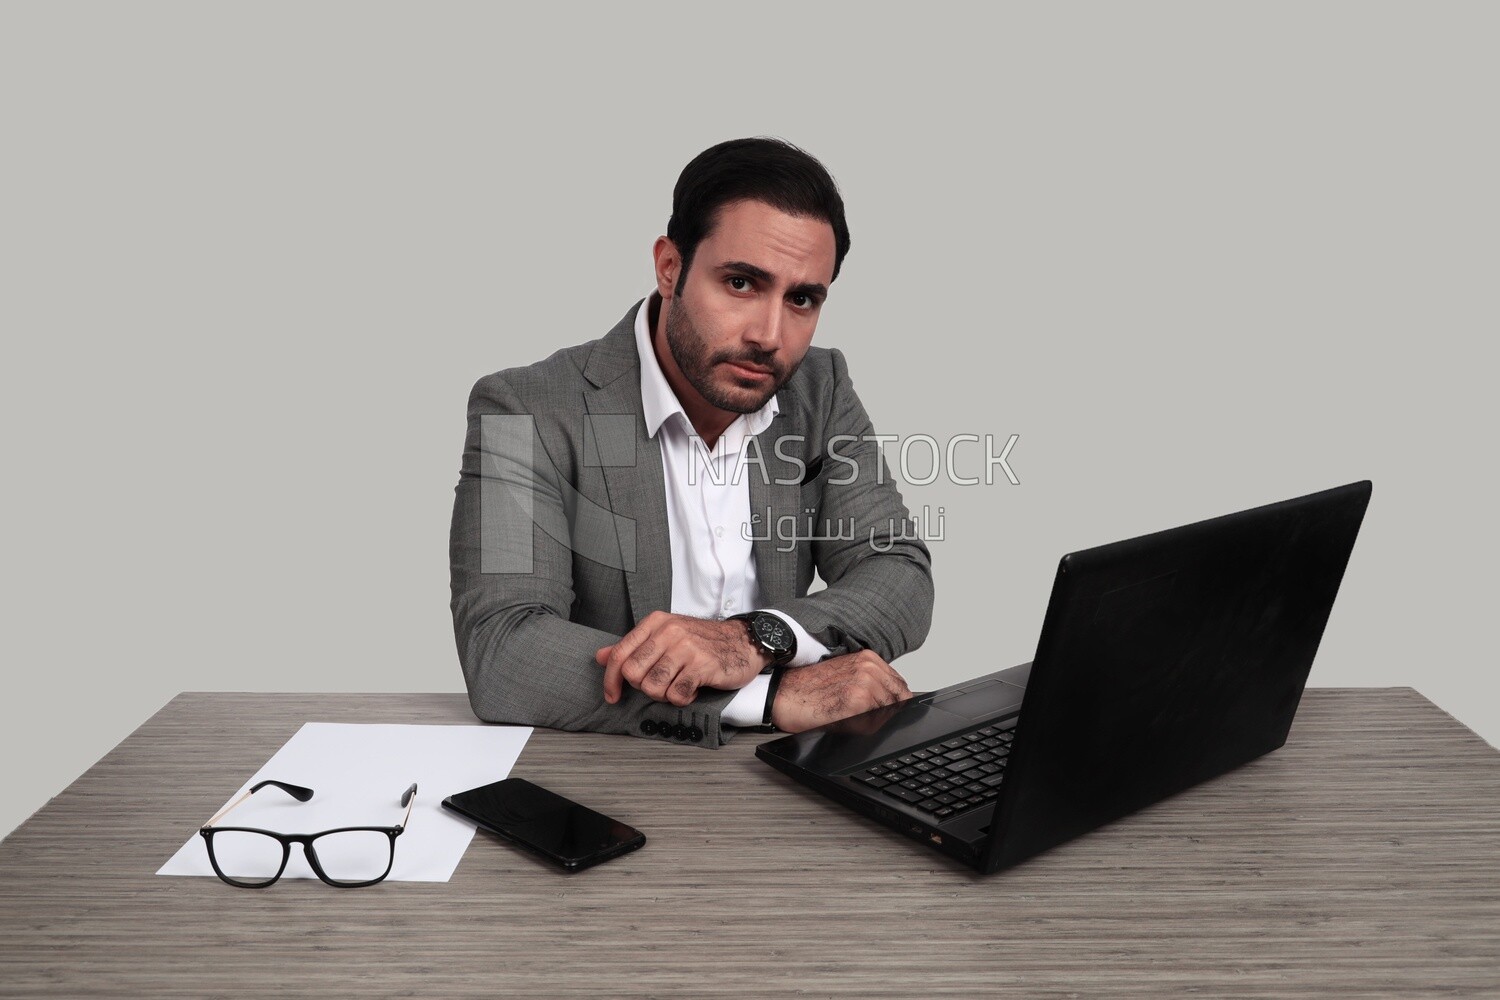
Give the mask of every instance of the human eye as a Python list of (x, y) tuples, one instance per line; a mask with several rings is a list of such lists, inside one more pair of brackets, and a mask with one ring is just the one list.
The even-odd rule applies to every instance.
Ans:
[(818, 304), (818, 300), (809, 294), (799, 293), (792, 297), (792, 303), (796, 309), (807, 311), (815, 308)]
[(739, 292), (750, 291), (753, 287), (753, 283), (750, 279), (742, 275), (731, 275), (726, 278), (726, 282), (733, 291)]

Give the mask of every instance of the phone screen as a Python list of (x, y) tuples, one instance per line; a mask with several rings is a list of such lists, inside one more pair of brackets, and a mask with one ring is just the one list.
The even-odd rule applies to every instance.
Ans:
[(636, 829), (520, 778), (510, 778), (450, 796), (442, 804), (491, 831), (539, 854), (570, 871), (577, 870), (626, 853), (643, 845), (646, 838)]

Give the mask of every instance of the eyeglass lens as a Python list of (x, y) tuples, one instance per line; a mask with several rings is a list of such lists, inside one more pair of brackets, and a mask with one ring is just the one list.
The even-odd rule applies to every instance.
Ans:
[(211, 859), (222, 876), (235, 882), (250, 885), (262, 884), (279, 876), (285, 864), (287, 851), (280, 841), (259, 833), (231, 830), (215, 830), (209, 842)]

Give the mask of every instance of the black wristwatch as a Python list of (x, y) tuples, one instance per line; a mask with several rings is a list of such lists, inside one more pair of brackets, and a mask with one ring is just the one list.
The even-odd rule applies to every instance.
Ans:
[(770, 655), (772, 666), (784, 665), (795, 656), (797, 645), (796, 637), (786, 622), (777, 616), (763, 611), (757, 611), (731, 616), (729, 620), (740, 620), (745, 621), (752, 643)]

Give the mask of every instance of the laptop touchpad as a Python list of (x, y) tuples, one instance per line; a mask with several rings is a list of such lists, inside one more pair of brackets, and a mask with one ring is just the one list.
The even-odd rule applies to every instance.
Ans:
[(996, 679), (986, 679), (937, 695), (928, 704), (969, 719), (980, 719), (1020, 709), (1025, 689)]

